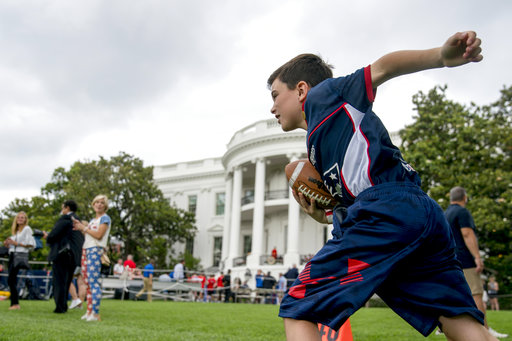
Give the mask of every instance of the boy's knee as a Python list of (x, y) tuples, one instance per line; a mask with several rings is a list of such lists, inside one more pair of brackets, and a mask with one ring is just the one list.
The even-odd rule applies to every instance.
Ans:
[(466, 341), (479, 340), (496, 340), (488, 332), (486, 328), (475, 318), (467, 314), (450, 317), (441, 316), (439, 319), (443, 331), (449, 340), (462, 340)]
[(295, 340), (299, 341), (304, 340), (321, 340), (319, 331), (316, 323), (304, 320), (300, 320), (289, 318), (283, 318), (287, 340)]

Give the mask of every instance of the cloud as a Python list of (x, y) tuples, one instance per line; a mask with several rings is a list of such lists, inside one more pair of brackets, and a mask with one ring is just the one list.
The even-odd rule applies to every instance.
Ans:
[(484, 63), (451, 70), (434, 70), (393, 80), (379, 88), (375, 109), (389, 130), (396, 130), (412, 120), (411, 95), (420, 90), (427, 90), (437, 84), (448, 84), (448, 96), (456, 100), (486, 104), (498, 98), (500, 89), (512, 78), (512, 72), (501, 66), (508, 65), (511, 3), (506, 1), (434, 1), (420, 3), (402, 0), (350, 2), (330, 1), (235, 1), (212, 2), (203, 0), (134, 2), (118, 1), (56, 1), (47, 2), (25, 2), (13, 1), (0, 3), (0, 97), (0, 164), (10, 166), (0, 168), (0, 208), (16, 197), (37, 194), (57, 167), (69, 167), (74, 161), (115, 155), (124, 151), (141, 158), (149, 165), (172, 163), (222, 155), (233, 133), (258, 120), (270, 118), (270, 97), (265, 81), (272, 71), (295, 55), (305, 52), (318, 53), (336, 66), (335, 75), (343, 75), (369, 64), (385, 53), (398, 49), (438, 47), (454, 32), (474, 28), (484, 39)]

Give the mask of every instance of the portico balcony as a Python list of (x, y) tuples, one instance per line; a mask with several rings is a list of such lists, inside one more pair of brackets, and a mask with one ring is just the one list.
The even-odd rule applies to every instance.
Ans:
[[(288, 199), (289, 197), (289, 192), (286, 188), (286, 190), (280, 190), (266, 191), (265, 194), (265, 201), (284, 199)], [(254, 203), (254, 192), (253, 190), (251, 191), (246, 191), (250, 193), (251, 194), (248, 194), (243, 197), (242, 196), (241, 202), (242, 206), (249, 204)]]

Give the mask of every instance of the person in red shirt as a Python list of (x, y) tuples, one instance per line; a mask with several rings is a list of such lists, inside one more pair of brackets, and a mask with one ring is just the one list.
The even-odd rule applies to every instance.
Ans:
[(128, 267), (133, 270), (134, 269), (136, 268), (136, 265), (134, 261), (133, 260), (133, 255), (129, 255), (128, 254), (127, 259), (124, 263), (124, 267)]
[(223, 288), (224, 284), (223, 286), (224, 277), (223, 272), (220, 272), (220, 274), (217, 278), (217, 283), (218, 297), (218, 301), (221, 302), (222, 300), (222, 295), (224, 290)]
[(131, 278), (132, 280), (134, 270), (136, 267), (136, 265), (134, 261), (133, 260), (133, 255), (129, 254), (127, 257), (127, 259), (123, 264), (123, 265), (127, 272), (130, 280)]
[(207, 301), (210, 302), (211, 302), (213, 294), (214, 294), (214, 290), (216, 286), (216, 281), (213, 275), (208, 275), (208, 278), (206, 282), (207, 296)]
[(277, 251), (275, 246), (271, 252), (271, 256), (275, 259), (277, 259)]
[(199, 300), (201, 300), (201, 297), (204, 302), (208, 301), (207, 300), (206, 283), (206, 276), (202, 274), (201, 274), (198, 276), (201, 280), (201, 293), (199, 297)]

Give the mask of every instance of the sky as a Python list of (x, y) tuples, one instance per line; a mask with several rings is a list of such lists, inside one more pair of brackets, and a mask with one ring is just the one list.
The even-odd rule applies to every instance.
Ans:
[(270, 118), (271, 97), (266, 85), (267, 78), (275, 69), (296, 55), (305, 52), (318, 54), (335, 66), (334, 76), (343, 76), (371, 63), (386, 53), (404, 49), (425, 49), (441, 46), (455, 31), (474, 30), (482, 38), (484, 61), (457, 68), (430, 70), (394, 79), (380, 86), (373, 108), (389, 131), (396, 131), (413, 122), (412, 96), (420, 91), (427, 91), (438, 85), (448, 85), (447, 98), (466, 104), (486, 105), (498, 100), (502, 87), (512, 85), (512, 71), (509, 67), (512, 49), (512, 1), (438, 0), (421, 1), (399, 0), (320, 0), (316, 1), (240, 0), (134, 1), (63, 0), (43, 1), (8, 0), (0, 2), (0, 182), (0, 210), (16, 198), (29, 198), (40, 194), (40, 188), (50, 181), (54, 170), (59, 167), (69, 168), (74, 162), (110, 158), (122, 151), (139, 158), (147, 167), (223, 156), (229, 141), (235, 132), (257, 121)]

